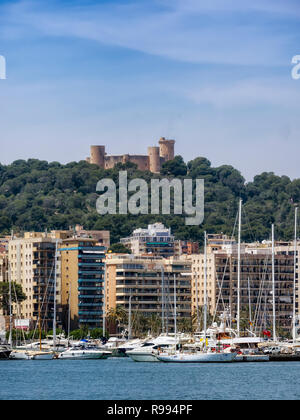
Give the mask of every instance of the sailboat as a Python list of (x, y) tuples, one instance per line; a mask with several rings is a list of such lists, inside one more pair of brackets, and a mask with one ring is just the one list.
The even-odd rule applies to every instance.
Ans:
[[(241, 244), (242, 222), (242, 206), (243, 202), (242, 199), (239, 202), (239, 218), (238, 237), (238, 263), (237, 296), (237, 329), (235, 335), (232, 339), (228, 340), (231, 346), (253, 345), (258, 346), (262, 342), (261, 338), (256, 336), (251, 329), (249, 332), (250, 336), (246, 337), (244, 336), (242, 337), (240, 333), (241, 315), (241, 271), (242, 273), (241, 264)], [(247, 362), (269, 362), (269, 356), (262, 354), (243, 354), (243, 353), (236, 356), (236, 361)], [(274, 225), (272, 229), (273, 237), (273, 287), (275, 287), (275, 283), (274, 256)], [(249, 303), (251, 303), (250, 298), (250, 293), (249, 280), (248, 278)], [(273, 302), (275, 302), (275, 291), (273, 297)], [(273, 304), (273, 311), (275, 311), (275, 304)], [(250, 304), (249, 305), (249, 311), (250, 309)]]
[[(182, 352), (175, 350), (173, 354), (171, 352), (157, 355), (157, 359), (161, 362), (168, 363), (232, 363), (236, 358), (237, 354), (232, 352), (230, 348), (223, 351), (217, 352), (212, 351), (207, 345), (207, 235), (205, 231), (204, 236), (205, 249), (204, 266), (204, 332), (203, 343), (204, 347), (203, 350), (194, 352)], [(176, 318), (177, 320), (176, 299), (176, 279), (174, 276), (174, 315), (175, 335), (176, 338), (177, 334), (177, 325)]]
[[(53, 360), (56, 356), (53, 351), (47, 351), (42, 349), (42, 335), (41, 314), (41, 310), (40, 287), (40, 283), (39, 281), (38, 304), (38, 308), (39, 330), (39, 351), (33, 352), (32, 356), (32, 360)], [(57, 271), (57, 267), (58, 245), (58, 241), (56, 240), (55, 254), (54, 265), (55, 263), (54, 272), (55, 272), (54, 279), (54, 305), (53, 326), (53, 347), (55, 350), (56, 342), (56, 293)]]

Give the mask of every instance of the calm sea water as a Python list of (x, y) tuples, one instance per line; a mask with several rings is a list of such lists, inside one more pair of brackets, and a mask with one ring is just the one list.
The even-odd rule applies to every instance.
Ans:
[(300, 399), (300, 363), (262, 363), (211, 365), (202, 364), (178, 365), (155, 363), (136, 363), (128, 359), (109, 359), (94, 361), (0, 361), (0, 400), (10, 399), (15, 400), (39, 399), (62, 400), (147, 400), (189, 400), (210, 399), (214, 400), (235, 399)]

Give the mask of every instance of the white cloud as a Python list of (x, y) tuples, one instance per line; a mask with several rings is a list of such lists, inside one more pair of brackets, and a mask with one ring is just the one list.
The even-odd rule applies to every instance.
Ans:
[[(287, 65), (286, 52), (287, 47), (293, 38), (293, 34), (274, 33), (274, 29), (263, 22), (258, 23), (255, 18), (244, 24), (239, 22), (239, 12), (254, 10), (271, 11), (270, 2), (261, 2), (255, 1), (242, 7), (240, 1), (216, 0), (209, 2), (201, 2), (192, 0), (159, 1), (155, 4), (166, 5), (163, 9), (152, 6), (147, 2), (142, 2), (113, 5), (77, 5), (62, 7), (57, 2), (57, 7), (50, 7), (38, 2), (21, 2), (3, 9), (3, 18), (10, 26), (6, 33), (12, 33), (11, 27), (15, 25), (17, 33), (24, 27), (23, 36), (36, 31), (43, 35), (61, 37), (74, 37), (96, 41), (104, 44), (126, 48), (179, 61), (194, 63), (216, 63), (240, 65)], [(292, 3), (279, 1), (274, 6), (274, 10), (290, 12)], [(209, 25), (203, 13), (209, 14)]]
[(285, 109), (291, 108), (296, 109), (300, 100), (300, 90), (295, 88), (295, 82), (292, 81), (287, 83), (288, 78), (284, 81), (280, 78), (270, 78), (268, 79), (251, 79), (234, 82), (209, 84), (201, 87), (183, 89), (180, 93), (197, 104), (207, 104), (217, 108), (241, 107), (245, 107), (261, 105), (267, 105), (276, 106)]

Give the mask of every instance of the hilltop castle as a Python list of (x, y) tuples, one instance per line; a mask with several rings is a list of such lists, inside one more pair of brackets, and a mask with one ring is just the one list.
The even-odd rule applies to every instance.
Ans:
[(149, 171), (153, 173), (159, 173), (163, 163), (174, 159), (174, 150), (175, 140), (168, 140), (163, 137), (159, 141), (159, 147), (148, 147), (148, 155), (131, 155), (127, 154), (123, 155), (112, 155), (108, 156), (105, 151), (105, 146), (91, 146), (91, 155), (86, 159), (89, 163), (97, 165), (105, 169), (111, 169), (118, 163), (122, 163), (131, 162), (137, 165), (139, 170), (144, 171)]

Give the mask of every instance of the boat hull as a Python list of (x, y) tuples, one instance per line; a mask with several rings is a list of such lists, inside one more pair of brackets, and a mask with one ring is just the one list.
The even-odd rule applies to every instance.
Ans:
[(236, 354), (230, 353), (201, 353), (199, 354), (186, 354), (164, 355), (158, 355), (157, 358), (160, 361), (166, 363), (230, 363), (235, 362)]
[(30, 360), (32, 359), (32, 355), (31, 354), (27, 352), (17, 351), (13, 351), (10, 355), (9, 359), (10, 358), (12, 360)]
[(11, 355), (11, 350), (0, 350), (0, 360), (5, 360), (9, 359), (10, 353)]
[(58, 358), (58, 359), (71, 360), (91, 360), (102, 359), (106, 359), (111, 356), (111, 353), (95, 352), (88, 352), (82, 351), (84, 352), (69, 352), (61, 353)]
[(127, 356), (131, 358), (133, 361), (138, 362), (159, 362), (155, 354), (149, 353), (136, 353), (126, 352)]
[(235, 360), (235, 362), (268, 362), (270, 361), (270, 357), (267, 355), (238, 355)]
[(54, 354), (52, 353), (40, 353), (32, 355), (32, 360), (50, 360), (54, 359)]

